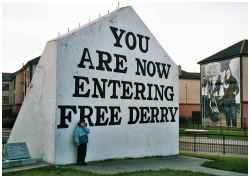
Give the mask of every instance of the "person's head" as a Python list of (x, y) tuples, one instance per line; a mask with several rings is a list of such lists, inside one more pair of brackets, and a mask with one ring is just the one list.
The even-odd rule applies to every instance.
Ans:
[(230, 78), (231, 74), (231, 72), (230, 68), (228, 68), (225, 73), (225, 78), (226, 80)]
[(80, 120), (78, 124), (79, 127), (86, 127), (86, 122), (84, 120)]

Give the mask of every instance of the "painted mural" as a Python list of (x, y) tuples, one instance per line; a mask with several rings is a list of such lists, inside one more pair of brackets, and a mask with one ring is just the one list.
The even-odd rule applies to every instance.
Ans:
[(202, 111), (202, 122), (204, 127), (226, 127), (231, 128), (240, 127), (241, 122), (240, 115), (240, 60), (237, 58), (232, 58), (234, 59), (219, 61), (201, 65), (201, 73)]

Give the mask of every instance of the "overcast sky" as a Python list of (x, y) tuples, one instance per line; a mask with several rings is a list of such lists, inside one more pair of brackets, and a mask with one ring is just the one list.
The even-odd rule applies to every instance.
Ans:
[[(248, 37), (248, 10), (247, 3), (228, 3), (224, 2), (216, 3), (173, 3), (157, 1), (130, 1), (120, 0), (120, 6), (131, 5), (139, 15), (167, 52), (178, 65), (181, 65), (184, 70), (195, 72), (199, 72), (199, 68), (198, 61), (209, 56), (218, 51)], [(109, 11), (113, 11), (117, 5), (118, 0), (106, 0), (104, 1), (91, 0), (81, 3), (57, 3), (49, 4), (48, 2), (42, 3), (33, 3), (29, 2), (23, 3), (2, 3), (2, 22), (3, 26), (2, 31), (2, 72), (14, 72), (29, 60), (41, 55), (47, 41), (56, 37), (58, 33), (63, 34), (67, 32), (67, 27), (71, 30), (78, 27), (78, 23), (84, 24), (91, 20), (98, 18), (99, 14), (103, 15)]]

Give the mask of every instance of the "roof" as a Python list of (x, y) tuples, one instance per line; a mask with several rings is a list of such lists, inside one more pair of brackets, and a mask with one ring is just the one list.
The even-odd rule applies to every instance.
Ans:
[(38, 63), (41, 56), (39, 56), (35, 58), (29, 61), (28, 61), (26, 65), (38, 64), (36, 63)]
[(244, 40), (243, 40), (230, 46), (229, 47), (222, 50), (204, 59), (198, 62), (198, 64), (204, 64), (212, 62), (224, 60), (233, 58), (235, 57), (248, 56), (248, 40), (246, 39)]
[(181, 70), (181, 75), (180, 73), (179, 79), (187, 79), (196, 80), (200, 80), (200, 73), (190, 72), (186, 72), (188, 71)]
[(37, 56), (39, 57), (34, 58), (26, 63), (22, 68), (13, 73), (2, 73), (2, 81), (10, 81), (14, 79), (15, 79), (16, 74), (23, 71), (27, 66), (35, 64), (38, 64), (39, 60), (41, 56)]
[(12, 81), (15, 77), (14, 73), (2, 73), (2, 81)]
[(15, 72), (14, 71), (15, 74), (24, 70), (27, 66), (31, 65), (36, 64), (38, 63), (41, 56), (37, 56), (39, 57), (34, 58), (26, 63), (23, 67)]

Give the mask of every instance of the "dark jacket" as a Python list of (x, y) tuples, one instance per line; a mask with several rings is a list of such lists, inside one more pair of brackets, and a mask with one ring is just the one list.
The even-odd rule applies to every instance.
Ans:
[(77, 146), (81, 144), (89, 142), (88, 141), (88, 136), (89, 132), (90, 132), (88, 128), (83, 128), (78, 125), (75, 129), (74, 132), (74, 141)]
[[(235, 98), (236, 96), (239, 92), (239, 88), (238, 83), (236, 79), (236, 78), (231, 75), (228, 79), (224, 81), (227, 86), (228, 84), (228, 86), (226, 89), (224, 86), (224, 94), (223, 101), (224, 105), (229, 105), (234, 104), (236, 103)], [(237, 94), (234, 94), (235, 93)]]

